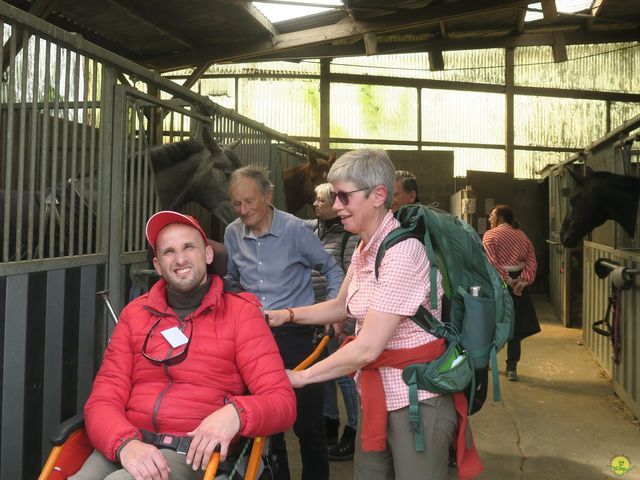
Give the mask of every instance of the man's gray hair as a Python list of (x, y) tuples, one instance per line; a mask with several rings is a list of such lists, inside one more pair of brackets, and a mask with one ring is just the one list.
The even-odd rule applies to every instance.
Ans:
[(328, 181), (332, 183), (341, 181), (353, 183), (356, 188), (367, 188), (372, 189), (377, 186), (384, 186), (387, 191), (387, 197), (385, 201), (385, 207), (390, 208), (391, 206), (395, 183), (395, 169), (388, 155), (384, 150), (370, 149), (356, 149), (343, 154), (332, 166), (327, 177)]
[(249, 178), (254, 180), (263, 194), (267, 194), (268, 192), (272, 191), (274, 187), (269, 178), (269, 172), (265, 167), (258, 165), (248, 165), (232, 172), (229, 183), (229, 189), (231, 189), (236, 183), (245, 178)]

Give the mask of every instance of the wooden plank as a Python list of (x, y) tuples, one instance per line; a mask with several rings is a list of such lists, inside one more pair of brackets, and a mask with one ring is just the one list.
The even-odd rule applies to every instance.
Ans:
[(195, 49), (195, 44), (187, 38), (185, 31), (175, 28), (174, 24), (167, 22), (165, 18), (155, 14), (152, 9), (141, 8), (138, 3), (132, 0), (109, 0), (107, 1), (120, 9), (136, 21), (150, 26), (159, 33), (168, 37), (179, 44), (190, 49)]
[(273, 37), (277, 36), (277, 31), (271, 22), (255, 7), (251, 1), (245, 0), (237, 0), (232, 4), (237, 6), (243, 10), (258, 27), (267, 32)]

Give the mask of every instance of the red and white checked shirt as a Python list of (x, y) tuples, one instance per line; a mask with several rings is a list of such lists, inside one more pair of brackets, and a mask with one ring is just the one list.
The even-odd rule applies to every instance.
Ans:
[[(367, 311), (371, 308), (379, 311), (408, 317), (414, 315), (420, 305), (424, 305), (439, 320), (441, 316), (442, 282), (438, 273), (438, 303), (436, 311), (430, 308), (429, 298), (430, 288), (429, 271), (430, 265), (423, 245), (416, 239), (405, 240), (387, 250), (380, 265), (378, 281), (375, 277), (375, 261), (378, 250), (385, 236), (400, 225), (391, 212), (388, 212), (376, 232), (364, 248), (361, 243), (354, 253), (346, 276), (350, 280), (347, 297), (347, 313), (356, 319), (356, 337), (362, 327)], [(409, 405), (408, 388), (402, 379), (402, 370), (390, 367), (381, 367), (380, 371), (386, 398), (387, 411), (393, 411)], [(403, 318), (386, 345), (387, 350), (412, 348), (437, 340), (419, 327), (409, 318)], [(439, 394), (419, 390), (419, 401)], [(356, 374), (356, 382), (360, 375)]]
[(503, 279), (506, 279), (509, 275), (505, 267), (522, 265), (523, 267), (519, 277), (531, 285), (535, 279), (537, 267), (537, 263), (534, 250), (530, 240), (521, 229), (514, 229), (509, 223), (503, 223), (485, 232), (483, 236), (483, 244), (489, 260), (496, 268)]

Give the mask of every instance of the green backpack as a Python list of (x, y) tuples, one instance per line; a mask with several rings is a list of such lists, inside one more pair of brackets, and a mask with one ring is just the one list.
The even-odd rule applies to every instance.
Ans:
[(430, 207), (416, 204), (402, 207), (397, 215), (401, 226), (388, 234), (377, 253), (375, 273), (377, 279), (380, 264), (387, 249), (408, 238), (416, 238), (424, 245), (430, 264), (430, 304), (433, 309), (437, 306), (437, 271), (441, 273), (444, 292), (442, 303), (442, 321), (437, 321), (422, 305), (412, 320), (419, 326), (434, 336), (445, 339), (447, 347), (445, 353), (432, 362), (410, 365), (403, 370), (403, 378), (409, 389), (409, 415), (417, 451), (424, 450), (418, 408), (418, 389), (447, 394), (463, 391), (469, 400), (469, 415), (479, 410), (486, 400), (489, 363), (493, 374), (493, 401), (500, 400), (497, 354), (513, 333), (513, 304), (506, 285), (488, 260), (479, 236), (470, 225), (450, 214)]

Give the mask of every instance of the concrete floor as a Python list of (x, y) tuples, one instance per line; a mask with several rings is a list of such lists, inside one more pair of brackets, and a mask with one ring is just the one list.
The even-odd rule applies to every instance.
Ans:
[[(625, 480), (640, 480), (640, 424), (613, 392), (610, 380), (581, 342), (581, 330), (562, 328), (544, 297), (536, 297), (536, 307), (543, 331), (523, 342), (523, 356), (518, 368), (519, 382), (509, 382), (501, 375), (502, 400), (494, 404), (489, 397), (483, 409), (471, 418), (474, 436), (485, 470), (479, 479), (489, 480), (595, 480), (621, 478)], [(292, 478), (298, 480), (301, 472), (296, 439), (290, 431), (287, 436)], [(348, 480), (353, 478), (352, 470), (353, 464), (349, 462), (331, 462), (331, 480)], [(616, 476), (611, 467), (612, 459), (624, 455), (630, 462), (630, 470), (620, 470)], [(450, 479), (458, 479), (454, 469), (450, 469)], [(504, 350), (500, 355), (500, 367), (504, 365)], [(417, 473), (415, 479), (428, 478)]]

